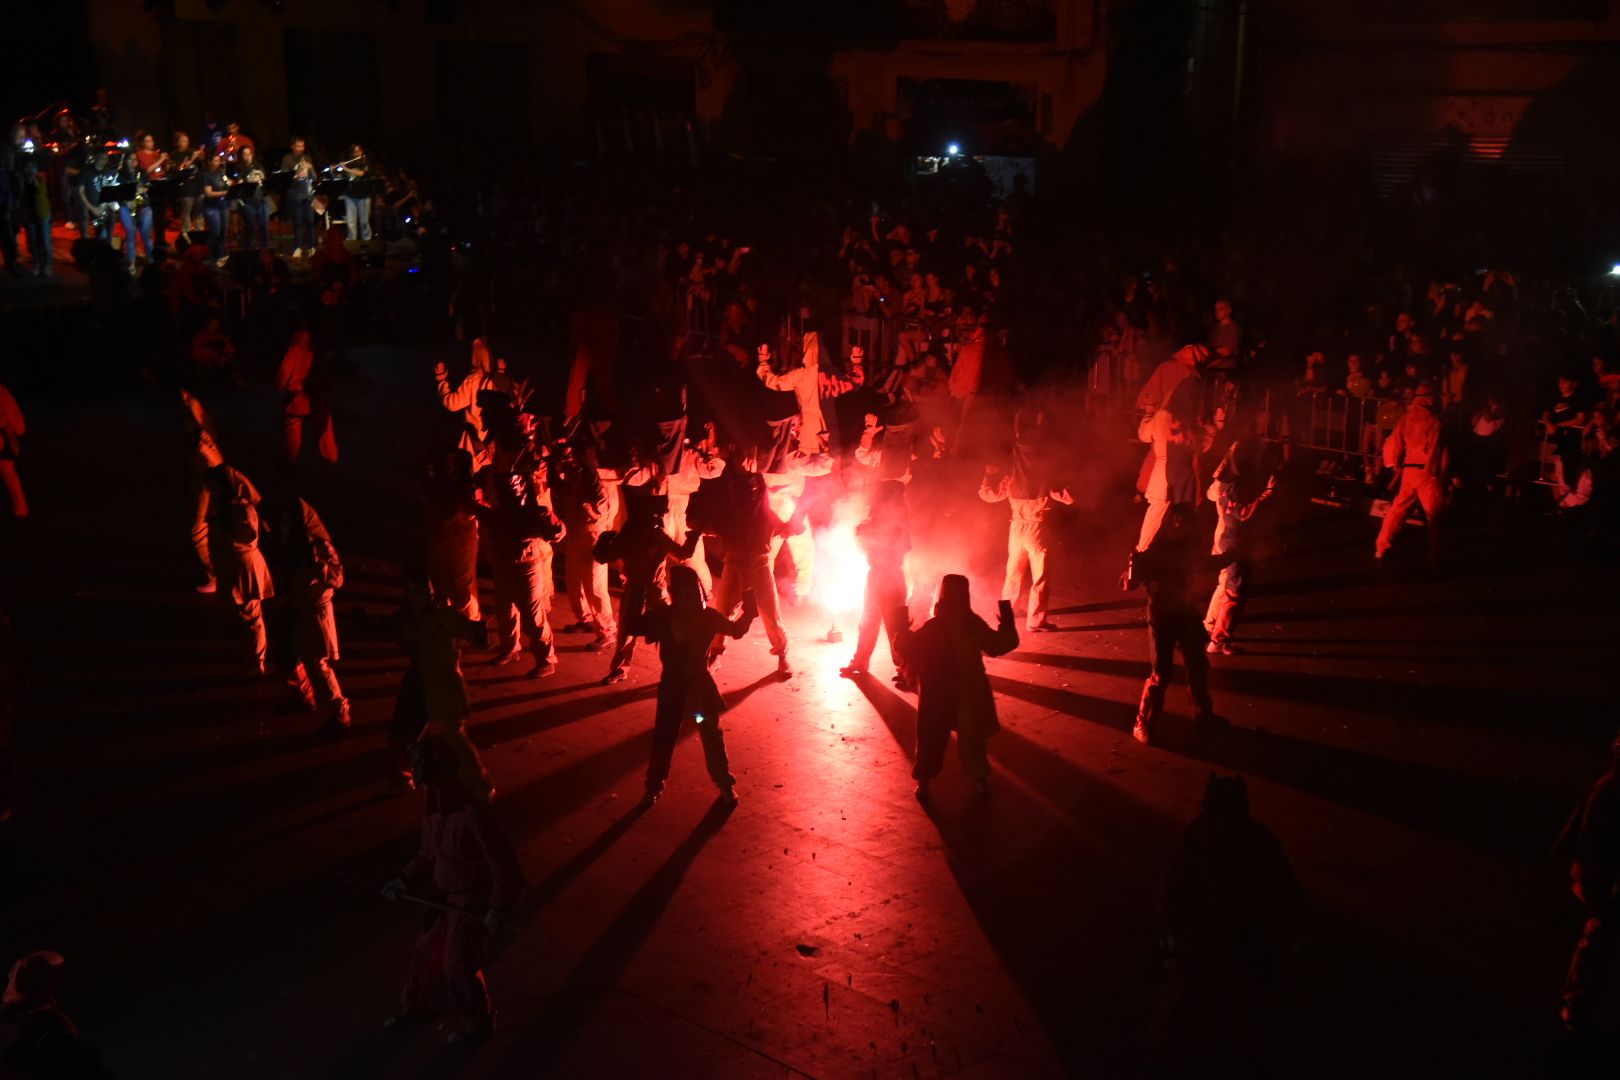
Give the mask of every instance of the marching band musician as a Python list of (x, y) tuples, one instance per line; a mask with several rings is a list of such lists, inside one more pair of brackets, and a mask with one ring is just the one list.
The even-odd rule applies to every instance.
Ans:
[(258, 161), (254, 146), (249, 142), (242, 145), (238, 151), (237, 175), (234, 185), (245, 189), (238, 205), (244, 221), (243, 238), (245, 246), (250, 251), (269, 247), (269, 207), (264, 194), (265, 171)]
[[(347, 235), (350, 240), (370, 241), (372, 237), (370, 221), (371, 198), (369, 194), (361, 196), (346, 193), (343, 197)], [(342, 171), (349, 177), (352, 189), (354, 182), (364, 180), (368, 173), (369, 165), (365, 150), (361, 144), (351, 144), (349, 160), (342, 165)]]
[(216, 260), (216, 265), (223, 267), (227, 261), (226, 248), (226, 231), (228, 223), (228, 210), (226, 202), (230, 184), (225, 169), (224, 156), (216, 151), (210, 158), (202, 180), (202, 192), (203, 214), (207, 227), (207, 241), (210, 257)]
[(149, 259), (154, 240), (158, 246), (167, 248), (166, 232), (167, 212), (173, 200), (165, 194), (172, 185), (164, 183), (154, 188), (150, 185), (169, 179), (170, 154), (156, 148), (154, 136), (144, 131), (136, 134), (132, 156), (139, 173), (138, 180), (147, 196), (136, 216), (136, 223), (145, 240)]
[(295, 136), (290, 141), (290, 147), (280, 164), (280, 172), (290, 174), (290, 181), (282, 205), (282, 215), (290, 221), (294, 236), (294, 249), (291, 257), (296, 260), (307, 254), (313, 256), (315, 249), (315, 228), (312, 202), (316, 178), (316, 172), (303, 138)]
[(234, 120), (229, 120), (226, 126), (226, 134), (219, 140), (217, 149), (228, 164), (241, 162), (243, 150), (251, 151), (256, 149), (253, 140), (241, 132), (240, 124)]
[(194, 230), (199, 213), (202, 197), (204, 151), (200, 148), (193, 148), (189, 134), (183, 130), (174, 133), (168, 167), (178, 180), (177, 201), (179, 212), (179, 232), (182, 237)]
[(136, 242), (138, 236), (141, 243), (143, 255), (149, 263), (152, 258), (153, 230), (151, 209), (148, 204), (147, 177), (134, 153), (125, 153), (114, 175), (116, 184), (136, 186), (136, 194), (130, 199), (113, 204), (123, 232), (123, 251), (128, 270), (131, 275), (135, 274)]

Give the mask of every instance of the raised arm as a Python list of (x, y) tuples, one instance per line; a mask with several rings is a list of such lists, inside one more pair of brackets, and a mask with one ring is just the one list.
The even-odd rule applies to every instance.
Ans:
[(798, 383), (798, 375), (806, 369), (800, 368), (782, 375), (775, 374), (770, 365), (770, 346), (760, 345), (758, 351), (758, 362), (756, 373), (761, 382), (769, 389), (781, 391), (794, 391)]
[(449, 384), (446, 366), (441, 362), (435, 365), (434, 371), (437, 387), (437, 392), (442, 405), (449, 411), (460, 411), (468, 408), (476, 403), (477, 393), (482, 385), (481, 373), (475, 370), (469, 373), (453, 391)]
[(982, 632), (980, 645), (983, 652), (988, 656), (995, 657), (1003, 655), (1017, 648), (1019, 641), (1011, 600), (1001, 600), (998, 606), (998, 627), (992, 632), (986, 624), (979, 622)]

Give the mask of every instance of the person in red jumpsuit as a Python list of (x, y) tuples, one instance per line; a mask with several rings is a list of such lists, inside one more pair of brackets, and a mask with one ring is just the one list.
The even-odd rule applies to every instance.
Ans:
[(448, 1039), (451, 1045), (486, 1038), (494, 1033), (496, 1018), (483, 971), (489, 934), (499, 928), (525, 884), (514, 850), (484, 805), (462, 784), (453, 752), (432, 737), (413, 746), (413, 772), (427, 790), (421, 847), (399, 875), (384, 886), (383, 895), (392, 900), (415, 889), (431, 888), (432, 900), (456, 911), (434, 910), (418, 938), (402, 996), (402, 1009), (384, 1024), (388, 1027), (406, 1026), (424, 1020), (431, 1011), (434, 992), (442, 981), (448, 991), (457, 1022)]

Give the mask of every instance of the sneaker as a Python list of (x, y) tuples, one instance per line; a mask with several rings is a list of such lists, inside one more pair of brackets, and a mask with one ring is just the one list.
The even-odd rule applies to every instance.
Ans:
[(564, 627), (561, 632), (571, 634), (587, 632), (591, 627), (584, 621), (577, 621)]
[(863, 676), (869, 674), (868, 669), (863, 665), (852, 662), (852, 663), (840, 668), (839, 675), (845, 678), (852, 678), (858, 676)]
[(1133, 727), (1132, 736), (1135, 740), (1144, 745), (1151, 745), (1151, 738), (1148, 726), (1143, 721), (1138, 719)]
[(614, 667), (602, 680), (602, 685), (607, 686), (624, 681), (627, 677), (626, 669), (622, 667)]
[(733, 807), (737, 805), (739, 801), (734, 786), (728, 786), (720, 789), (718, 798), (721, 803)]
[(611, 637), (604, 633), (598, 632), (597, 636), (586, 646), (586, 651), (594, 653), (599, 652), (611, 644)]
[(289, 257), (293, 260), (300, 259), (303, 255), (303, 250), (300, 248), (295, 248)]
[(558, 666), (555, 661), (548, 660), (546, 663), (536, 665), (529, 671), (529, 677), (537, 679), (548, 677), (556, 673)]
[(661, 781), (648, 781), (645, 786), (642, 798), (643, 805), (651, 805), (656, 803), (663, 792), (665, 784)]
[(1060, 629), (1058, 625), (1048, 620), (1044, 620), (1038, 624), (1028, 628), (1031, 633), (1041, 633), (1054, 631)]
[(779, 655), (777, 664), (776, 675), (780, 678), (785, 679), (791, 677), (792, 671), (789, 665), (786, 655)]
[(518, 649), (514, 648), (499, 655), (489, 661), (489, 666), (496, 667), (505, 666), (517, 660), (522, 652)]
[(1223, 640), (1211, 639), (1206, 646), (1206, 652), (1210, 654), (1221, 655), (1232, 655), (1237, 649), (1227, 640)]
[(204, 583), (196, 587), (196, 592), (205, 595), (212, 595), (216, 593), (217, 589), (217, 583), (215, 579), (211, 578)]

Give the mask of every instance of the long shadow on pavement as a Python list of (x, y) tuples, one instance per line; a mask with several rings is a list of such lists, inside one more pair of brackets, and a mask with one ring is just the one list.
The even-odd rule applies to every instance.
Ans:
[(692, 831), (631, 898), (594, 943), (539, 1012), (544, 1020), (527, 1030), (508, 1047), (499, 1061), (514, 1070), (514, 1075), (545, 1075), (566, 1053), (574, 1038), (606, 997), (613, 993), (626, 970), (650, 935), (704, 846), (717, 835), (729, 818), (732, 807), (717, 801)]
[[(1521, 782), (1475, 776), (1266, 732), (1235, 727), (1218, 732), (1199, 732), (1169, 716), (1158, 726), (1155, 745), (1167, 751), (1284, 784), (1306, 794), (1532, 864), (1545, 859), (1550, 836), (1555, 836), (1573, 796), (1570, 792), (1540, 790)], [(1118, 730), (1128, 730), (1136, 709), (1125, 703), (1002, 677), (992, 677), (992, 686), (999, 693), (1040, 704), (1068, 716)]]
[[(1075, 1074), (1119, 1075), (1131, 1072), (1137, 1057), (1137, 1038), (1150, 1008), (1159, 978), (1152, 898), (1159, 860), (1169, 848), (1174, 824), (1165, 816), (1037, 744), (1005, 729), (991, 740), (992, 760), (1035, 792), (1034, 798), (1002, 782), (988, 801), (950, 800), (948, 776), (925, 809), (949, 850), (951, 870), (982, 927), (1068, 1069)], [(855, 682), (903, 748), (914, 744), (916, 717), (912, 704), (870, 677)]]

